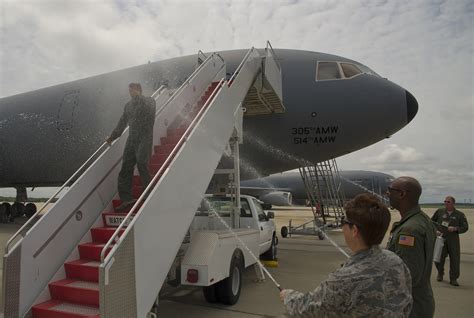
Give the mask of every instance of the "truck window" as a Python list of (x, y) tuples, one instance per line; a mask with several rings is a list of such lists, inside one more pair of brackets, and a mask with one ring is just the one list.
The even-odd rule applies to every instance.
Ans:
[(252, 216), (249, 204), (247, 200), (242, 198), (241, 201), (241, 212), (240, 217), (252, 217)]
[(260, 203), (255, 199), (253, 199), (254, 205), (255, 205), (258, 218), (259, 221), (266, 221), (266, 216), (264, 211)]

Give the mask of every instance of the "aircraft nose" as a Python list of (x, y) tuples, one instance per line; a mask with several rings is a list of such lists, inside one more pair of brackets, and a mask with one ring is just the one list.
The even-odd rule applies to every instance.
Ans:
[(407, 124), (414, 118), (418, 111), (418, 103), (414, 96), (409, 92), (405, 90), (406, 94), (407, 116)]

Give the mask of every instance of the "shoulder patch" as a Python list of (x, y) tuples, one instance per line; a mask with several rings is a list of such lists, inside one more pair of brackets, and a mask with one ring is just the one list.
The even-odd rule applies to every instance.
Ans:
[(398, 240), (398, 244), (401, 245), (413, 247), (415, 244), (415, 238), (414, 236), (406, 235), (400, 235)]

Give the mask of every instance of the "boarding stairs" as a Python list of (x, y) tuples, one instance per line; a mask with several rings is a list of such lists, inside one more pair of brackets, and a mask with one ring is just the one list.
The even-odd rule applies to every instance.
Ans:
[[(137, 201), (129, 210), (118, 213), (115, 209), (121, 203), (117, 195), (117, 178), (120, 170), (123, 152), (128, 135), (128, 128), (110, 147), (104, 143), (46, 204), (51, 203), (66, 186), (70, 187), (48, 211), (41, 209), (9, 240), (5, 249), (3, 273), (3, 304), (5, 317), (61, 318), (98, 317), (146, 317), (153, 306), (210, 181), (231, 137), (242, 135), (243, 102), (261, 73), (267, 83), (274, 86), (281, 105), (281, 71), (272, 49), (267, 47), (264, 54), (251, 47), (231, 78), (226, 80), (226, 63), (219, 54), (213, 53), (206, 57), (182, 86), (172, 93), (163, 86), (152, 95), (157, 104), (154, 134), (154, 151), (149, 167), (154, 179), (147, 187), (143, 187), (136, 171), (133, 180), (133, 193)], [(268, 114), (275, 112), (270, 103), (253, 106), (257, 114)]]
[(308, 197), (308, 202), (313, 214), (313, 219), (302, 224), (294, 225), (291, 219), (289, 225), (284, 231), (283, 236), (296, 234), (303, 235), (317, 235), (320, 239), (324, 239), (323, 231), (327, 229), (340, 227), (341, 223), (341, 219), (344, 215), (344, 210), (343, 206), (345, 201), (344, 192), (342, 188), (342, 184), (336, 160), (333, 159), (321, 162), (314, 165), (307, 164), (299, 169)]

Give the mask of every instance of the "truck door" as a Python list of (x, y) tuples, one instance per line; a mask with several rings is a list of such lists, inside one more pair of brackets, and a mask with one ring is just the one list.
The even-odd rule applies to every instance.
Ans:
[(272, 235), (271, 228), (263, 209), (260, 203), (255, 199), (253, 199), (253, 202), (255, 207), (255, 211), (257, 215), (258, 226), (260, 231), (260, 253), (267, 251), (271, 244)]

